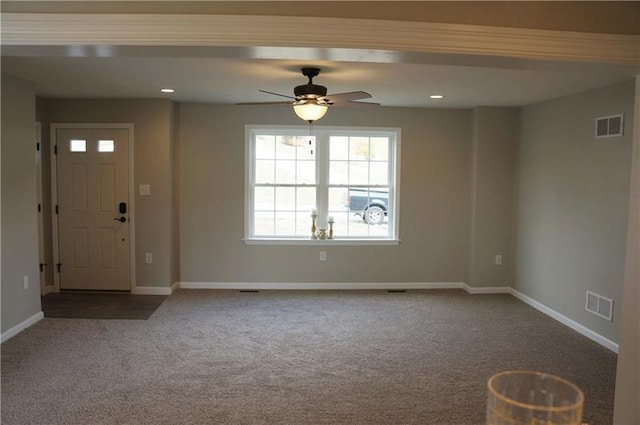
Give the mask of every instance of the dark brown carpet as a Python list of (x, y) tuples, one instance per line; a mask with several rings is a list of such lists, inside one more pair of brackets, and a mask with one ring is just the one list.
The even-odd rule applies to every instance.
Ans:
[(147, 320), (167, 297), (154, 295), (140, 295), (109, 293), (70, 293), (63, 292), (48, 294), (41, 298), (43, 312), (45, 317), (52, 318), (100, 319)]
[(1, 370), (2, 424), (13, 425), (163, 425), (192, 424), (311, 425), (334, 424), (363, 425), (480, 425), (485, 423), (486, 379), (500, 371), (514, 369), (537, 370), (559, 375), (577, 384), (585, 392), (585, 422), (594, 425), (611, 425), (617, 355), (508, 295), (470, 295), (460, 290), (411, 290), (403, 294), (383, 291), (265, 291), (250, 293), (226, 290), (180, 290), (170, 296), (147, 321), (44, 319), (2, 345)]

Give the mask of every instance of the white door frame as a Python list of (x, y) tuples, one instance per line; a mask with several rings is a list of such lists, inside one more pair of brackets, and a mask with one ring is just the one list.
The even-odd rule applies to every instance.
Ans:
[(45, 263), (46, 259), (45, 252), (45, 237), (43, 190), (42, 178), (43, 174), (43, 169), (42, 152), (43, 148), (42, 143), (42, 126), (40, 122), (36, 122), (35, 126), (36, 136), (36, 160), (37, 182), (38, 221), (38, 234), (39, 266), (40, 270), (39, 274), (40, 290), (42, 297), (53, 290), (53, 286), (46, 280), (46, 267), (51, 267), (51, 265)]
[(50, 127), (51, 153), (51, 167), (52, 205), (51, 203), (52, 223), (53, 253), (54, 264), (51, 265), (53, 271), (55, 292), (60, 292), (60, 274), (58, 273), (57, 266), (60, 262), (58, 216), (56, 213), (56, 208), (58, 204), (57, 183), (57, 129), (76, 129), (80, 128), (93, 129), (123, 129), (128, 131), (129, 143), (129, 180), (128, 184), (129, 194), (129, 229), (130, 251), (130, 265), (129, 269), (130, 281), (130, 292), (133, 293), (136, 287), (135, 272), (136, 269), (135, 264), (136, 255), (135, 248), (135, 214), (134, 201), (135, 197), (134, 186), (134, 127), (133, 123), (51, 123)]

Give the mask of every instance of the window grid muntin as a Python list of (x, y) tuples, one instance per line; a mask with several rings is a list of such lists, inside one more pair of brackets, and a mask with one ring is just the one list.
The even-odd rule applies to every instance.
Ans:
[[(265, 236), (279, 238), (300, 238), (305, 233), (301, 219), (306, 213), (298, 209), (299, 199), (299, 189), (306, 188), (317, 188), (317, 184), (303, 183), (297, 183), (300, 179), (300, 163), (306, 163), (313, 164), (315, 182), (317, 182), (317, 169), (316, 140), (314, 136), (308, 136), (298, 133), (283, 134), (279, 132), (270, 134), (260, 131), (254, 133), (251, 140), (253, 153), (252, 161), (255, 165), (257, 161), (273, 160), (273, 182), (256, 182), (255, 172), (252, 173), (252, 185), (251, 192), (253, 216), (249, 227), (251, 231), (250, 236)], [(269, 210), (259, 209), (256, 203), (256, 188), (268, 188), (273, 188), (273, 209)], [(292, 201), (293, 207), (288, 209), (278, 208), (278, 188), (294, 188)], [(278, 165), (287, 162), (293, 162), (293, 183), (279, 183)], [(273, 143), (273, 155), (263, 158), (257, 154), (257, 142), (259, 138), (267, 138), (272, 137)], [(258, 223), (256, 213), (264, 217), (266, 213), (272, 213), (272, 229), (271, 233), (258, 234), (256, 227)], [(279, 234), (277, 230), (279, 225), (278, 217), (284, 217), (291, 213), (294, 218), (292, 232)], [(286, 137), (293, 137), (293, 157), (286, 155), (286, 150), (279, 149), (279, 145), (284, 145)], [(300, 149), (309, 149), (313, 152), (306, 158), (300, 159)], [(308, 147), (304, 139), (309, 142)]]
[[(328, 179), (327, 190), (329, 191), (335, 188), (343, 188), (347, 191), (346, 195), (348, 198), (350, 189), (366, 189), (368, 202), (372, 198), (371, 191), (377, 189), (387, 189), (388, 196), (387, 203), (387, 218), (383, 219), (383, 223), (378, 225), (369, 225), (368, 222), (364, 228), (366, 231), (366, 236), (370, 238), (389, 238), (393, 237), (394, 229), (394, 222), (391, 220), (394, 209), (391, 184), (395, 170), (392, 165), (394, 160), (393, 151), (395, 144), (395, 139), (391, 134), (382, 136), (380, 135), (348, 135), (342, 134), (335, 136), (329, 134), (329, 143), (330, 148), (335, 146), (331, 139), (339, 139), (346, 138), (347, 146), (347, 159), (331, 159), (331, 153), (329, 156), (329, 173), (332, 169), (332, 162), (347, 162), (347, 184), (338, 184), (332, 183)], [(349, 163), (367, 163), (367, 184), (351, 184), (351, 176), (352, 168)], [(386, 185), (371, 183), (371, 163), (387, 163), (387, 168)], [(371, 150), (371, 139), (385, 139), (387, 147), (385, 160), (372, 160)], [(360, 159), (352, 158), (353, 151), (352, 146), (354, 139), (366, 139), (367, 148), (366, 146), (367, 159)], [(364, 235), (358, 234), (352, 235), (352, 227), (356, 227), (350, 220), (346, 220), (346, 230), (344, 237), (356, 236), (361, 237)], [(343, 212), (339, 210), (328, 210), (328, 215), (336, 216)], [(387, 231), (382, 235), (379, 231), (382, 225), (387, 226)], [(341, 236), (342, 233), (338, 227), (335, 231), (337, 236)], [(347, 217), (355, 213), (347, 210)], [(364, 221), (364, 213), (361, 217), (363, 223)]]
[[(272, 233), (267, 235), (280, 238), (293, 237), (298, 237), (310, 234), (311, 220), (308, 218), (308, 229), (303, 224), (299, 230), (297, 224), (302, 217), (309, 217), (312, 206), (307, 209), (298, 209), (300, 197), (300, 189), (315, 189), (317, 193), (317, 186), (313, 185), (273, 184), (275, 185), (261, 184), (256, 184), (253, 188), (253, 209), (254, 213), (260, 213), (263, 215), (267, 213), (272, 213), (274, 218), (273, 229)], [(277, 234), (275, 230), (277, 225), (277, 217), (279, 213), (284, 214), (291, 213), (295, 215), (295, 225), (293, 234)], [(273, 189), (273, 208), (269, 209), (262, 209), (257, 207), (255, 200), (255, 191), (260, 188), (269, 188)], [(293, 207), (285, 209), (277, 207), (278, 201), (277, 188), (294, 188)], [(255, 228), (256, 221), (254, 217), (253, 223)]]
[[(399, 181), (399, 165), (396, 158), (399, 154), (399, 129), (373, 129), (354, 130), (350, 128), (340, 129), (317, 129), (313, 130), (316, 137), (315, 143), (316, 154), (315, 158), (317, 181), (316, 185), (301, 185), (297, 187), (312, 187), (316, 189), (318, 216), (317, 224), (325, 225), (327, 216), (333, 214), (328, 209), (328, 197), (329, 189), (333, 187), (360, 187), (372, 190), (380, 188), (387, 189), (389, 194), (387, 204), (388, 209), (387, 230), (384, 235), (371, 235), (370, 226), (366, 225), (368, 230), (366, 238), (359, 235), (355, 238), (343, 237), (344, 241), (371, 240), (397, 240), (399, 223), (397, 221), (396, 192)], [(352, 185), (344, 184), (329, 184), (330, 159), (329, 154), (329, 138), (344, 136), (349, 140), (354, 137), (360, 137), (367, 138), (369, 149), (374, 138), (384, 138), (387, 142), (387, 159), (359, 160), (366, 163), (387, 162), (387, 184)], [(273, 126), (272, 130), (250, 129), (248, 134), (247, 139), (249, 154), (248, 159), (255, 164), (255, 145), (256, 135), (271, 135), (275, 136), (287, 134), (306, 138), (304, 128), (277, 127)], [(247, 202), (250, 207), (245, 213), (251, 216), (254, 198), (253, 194), (254, 184), (250, 184)], [(250, 240), (256, 236), (258, 241), (261, 236), (255, 234), (253, 227), (253, 220), (247, 220), (247, 236)], [(291, 236), (281, 235), (271, 235), (265, 238), (274, 240), (281, 239), (287, 240)], [(247, 177), (253, 183), (253, 165), (247, 172)], [(367, 181), (371, 180), (371, 170), (369, 166)], [(293, 236), (297, 240), (305, 240), (307, 236), (299, 237)], [(302, 216), (306, 213), (301, 210), (297, 210)]]

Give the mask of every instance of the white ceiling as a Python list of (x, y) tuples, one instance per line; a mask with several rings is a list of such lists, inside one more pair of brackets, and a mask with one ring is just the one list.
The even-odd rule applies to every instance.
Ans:
[[(151, 98), (166, 97), (177, 101), (223, 103), (283, 100), (277, 97), (257, 92), (261, 89), (291, 95), (294, 86), (306, 83), (306, 78), (299, 73), (299, 67), (313, 65), (323, 69), (314, 82), (328, 87), (330, 93), (360, 90), (369, 92), (373, 97), (371, 101), (394, 107), (444, 107), (465, 108), (479, 106), (521, 106), (613, 84), (634, 77), (628, 68), (614, 67), (574, 66), (561, 69), (530, 69), (480, 66), (419, 63), (382, 63), (315, 60), (283, 60), (221, 57), (155, 57), (145, 54), (140, 57), (120, 57), (6, 56), (2, 57), (2, 70), (34, 82), (38, 95), (46, 97), (89, 98)], [(158, 92), (163, 86), (176, 89), (175, 94), (165, 95)], [(429, 99), (430, 94), (444, 94), (446, 99), (437, 101)]]

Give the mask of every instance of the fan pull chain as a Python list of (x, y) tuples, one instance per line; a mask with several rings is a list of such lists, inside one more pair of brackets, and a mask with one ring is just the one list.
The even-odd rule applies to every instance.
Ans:
[[(309, 146), (312, 146), (312, 139), (311, 139), (313, 136), (313, 121), (309, 121), (309, 133), (310, 137), (309, 142)], [(313, 155), (313, 150), (311, 147), (310, 151), (310, 155)]]

